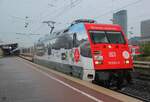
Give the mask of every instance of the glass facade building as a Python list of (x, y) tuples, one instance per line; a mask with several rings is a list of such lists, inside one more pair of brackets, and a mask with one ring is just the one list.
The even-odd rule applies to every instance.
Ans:
[(122, 28), (126, 36), (127, 37), (128, 37), (127, 34), (127, 10), (121, 10), (113, 14), (113, 24), (119, 24)]
[(141, 22), (141, 37), (150, 37), (150, 18), (149, 20), (145, 20)]

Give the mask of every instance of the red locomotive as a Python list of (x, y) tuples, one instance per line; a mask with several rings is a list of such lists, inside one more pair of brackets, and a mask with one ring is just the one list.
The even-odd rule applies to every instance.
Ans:
[(130, 71), (132, 71), (133, 67), (133, 63), (127, 40), (120, 26), (119, 25), (105, 24), (98, 24), (93, 20), (75, 20), (67, 29), (57, 32), (55, 32), (48, 37), (46, 38), (42, 38), (46, 40), (40, 40), (37, 44), (39, 48), (40, 44), (42, 46), (40, 48), (44, 48), (44, 50), (40, 50), (40, 56), (37, 47), (37, 50), (35, 45), (35, 49), (36, 53), (34, 56), (34, 62), (54, 69), (84, 80), (97, 82), (101, 82), (107, 87), (111, 86), (112, 85), (117, 85), (117, 87), (119, 87), (125, 82), (130, 82), (131, 80)]

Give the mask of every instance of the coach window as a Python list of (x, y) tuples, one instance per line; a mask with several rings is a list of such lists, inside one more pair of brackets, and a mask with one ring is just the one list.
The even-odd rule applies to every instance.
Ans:
[(77, 33), (74, 33), (73, 36), (73, 47), (77, 47)]
[(48, 55), (51, 55), (52, 45), (50, 43), (47, 48), (48, 48)]
[(88, 40), (87, 40), (82, 43), (80, 48), (81, 54), (83, 57), (87, 57), (92, 58), (91, 49), (90, 48), (90, 44)]
[(69, 34), (65, 34), (60, 36), (59, 36), (56, 41), (55, 44), (56, 49), (64, 48), (67, 49), (71, 49), (72, 47), (72, 41), (73, 41), (71, 36)]
[[(80, 24), (74, 24), (74, 25), (70, 27), (69, 32), (69, 33), (74, 35), (72, 35), (73, 37), (73, 41), (75, 44), (76, 42), (75, 47), (77, 47), (81, 44), (86, 40), (88, 39), (88, 36), (87, 36), (85, 28), (83, 23), (78, 23)], [(75, 38), (74, 39), (74, 37), (75, 37)]]
[(55, 49), (55, 46), (56, 38), (53, 38), (51, 41), (52, 50), (53, 49)]

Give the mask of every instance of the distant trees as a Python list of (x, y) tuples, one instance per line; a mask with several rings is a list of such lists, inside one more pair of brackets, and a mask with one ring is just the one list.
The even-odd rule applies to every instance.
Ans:
[(144, 56), (150, 56), (150, 42), (146, 42), (148, 43), (141, 44), (141, 48), (143, 53), (141, 54)]
[(0, 57), (3, 56), (3, 52), (1, 48), (0, 49)]

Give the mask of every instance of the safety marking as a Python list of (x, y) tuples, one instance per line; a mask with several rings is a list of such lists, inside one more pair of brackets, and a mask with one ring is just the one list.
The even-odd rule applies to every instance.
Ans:
[[(54, 77), (49, 75), (49, 74), (45, 72), (30, 65), (31, 66), (30, 67), (38, 72), (39, 72), (51, 79), (52, 79), (58, 82), (67, 87), (68, 87), (73, 90), (85, 96), (86, 96), (91, 99), (97, 102), (103, 102), (103, 101), (93, 96), (78, 89), (60, 80)], [(30, 64), (28, 64), (24, 62), (24, 63), (28, 65)]]

